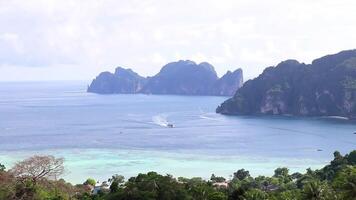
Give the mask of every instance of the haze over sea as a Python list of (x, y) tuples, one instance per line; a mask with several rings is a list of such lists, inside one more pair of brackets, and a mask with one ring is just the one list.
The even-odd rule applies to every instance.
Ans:
[[(127, 178), (140, 172), (156, 171), (160, 173), (167, 173), (177, 176), (199, 176), (207, 178), (213, 173), (226, 177), (241, 168), (249, 169), (252, 175), (271, 175), (276, 167), (287, 166), (293, 171), (303, 172), (307, 167), (318, 168), (326, 164), (332, 158), (332, 154), (336, 149), (345, 154), (356, 148), (356, 122), (339, 119), (283, 117), (251, 116), (227, 116), (215, 114), (215, 108), (228, 97), (198, 96), (146, 95), (99, 95), (86, 93), (87, 82), (68, 82), (24, 82), (0, 83), (0, 163), (6, 164), (8, 168), (16, 161), (35, 154), (50, 154), (64, 157), (66, 169), (65, 179), (74, 183), (84, 182), (88, 175), (99, 180), (105, 180), (114, 174), (122, 174)], [(175, 128), (167, 128), (168, 123), (174, 124)]]

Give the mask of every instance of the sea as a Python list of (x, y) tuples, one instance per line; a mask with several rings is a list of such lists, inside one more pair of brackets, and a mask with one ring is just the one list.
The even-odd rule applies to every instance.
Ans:
[(333, 152), (337, 150), (344, 154), (356, 149), (356, 122), (335, 117), (321, 118), (312, 117), (274, 116), (227, 116), (215, 113), (216, 107), (229, 97), (127, 94), (101, 95), (86, 92), (88, 81), (55, 81), (51, 82), (0, 82), (0, 162), (9, 169), (17, 162), (34, 155), (52, 155), (65, 158), (65, 170), (64, 179), (73, 183), (81, 183), (90, 177), (103, 182), (115, 174), (123, 175), (127, 178), (142, 173), (153, 171), (163, 174), (169, 174), (175, 177), (202, 177), (208, 180), (212, 173), (229, 179), (233, 173), (242, 168), (249, 170), (252, 176), (271, 175), (277, 167), (288, 167), (291, 172), (305, 172), (306, 168), (318, 169), (327, 164), (333, 157)]

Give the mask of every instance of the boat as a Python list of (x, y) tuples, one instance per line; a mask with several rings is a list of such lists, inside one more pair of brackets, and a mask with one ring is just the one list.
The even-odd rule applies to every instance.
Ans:
[(168, 123), (167, 126), (169, 128), (174, 128), (174, 125), (170, 123)]

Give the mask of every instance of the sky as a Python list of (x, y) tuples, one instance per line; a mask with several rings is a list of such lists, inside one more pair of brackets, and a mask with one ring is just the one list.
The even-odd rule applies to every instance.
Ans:
[(228, 70), (243, 69), (245, 80), (256, 77), (268, 66), (274, 66), (285, 59), (296, 59), (302, 62), (309, 63), (316, 58), (344, 50), (356, 48), (356, 0), (174, 0), (79, 0), (75, 1), (65, 0), (22, 0), (0, 0), (0, 81), (84, 80), (90, 80), (103, 71), (113, 71), (118, 66), (130, 68), (142, 75), (149, 76), (156, 74), (167, 62), (190, 59), (198, 63), (205, 61), (213, 65), (220, 76)]

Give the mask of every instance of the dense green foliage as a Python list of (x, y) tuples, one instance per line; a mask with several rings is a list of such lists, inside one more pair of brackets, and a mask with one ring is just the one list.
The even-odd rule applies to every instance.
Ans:
[(254, 177), (250, 176), (249, 170), (241, 169), (235, 172), (232, 179), (227, 182), (224, 177), (212, 175), (210, 180), (205, 180), (201, 178), (175, 178), (170, 175), (161, 175), (155, 172), (149, 172), (145, 174), (139, 174), (135, 177), (131, 177), (125, 182), (123, 176), (117, 175), (112, 176), (108, 181), (110, 185), (109, 189), (106, 188), (107, 184), (102, 184), (101, 189), (95, 194), (90, 194), (93, 187), (89, 185), (96, 183), (93, 179), (89, 179), (83, 184), (73, 186), (63, 180), (55, 181), (44, 179), (39, 182), (35, 185), (29, 180), (22, 182), (12, 175), (10, 171), (0, 170), (0, 199), (19, 199), (58, 200), (68, 199), (87, 200), (177, 200), (185, 199), (190, 200), (284, 200), (356, 200), (356, 149), (350, 153), (344, 156), (337, 152), (334, 153), (334, 159), (327, 165), (321, 169), (317, 170), (307, 169), (306, 174), (296, 173), (291, 174), (287, 168), (278, 168), (274, 171), (274, 175), (270, 177), (262, 176)]
[(263, 73), (256, 78), (248, 81), (237, 91), (233, 98), (230, 98), (219, 106), (216, 111), (223, 114), (236, 114), (240, 115), (257, 114), (290, 115), (313, 116), (342, 116), (350, 118), (356, 118), (356, 50), (343, 51), (334, 55), (329, 55), (315, 60), (310, 64), (299, 63), (297, 60), (289, 60), (282, 62), (275, 67), (269, 67), (264, 70)]
[(84, 183), (84, 184), (94, 186), (96, 185), (96, 181), (92, 178), (88, 178)]
[(0, 163), (0, 172), (1, 172), (5, 171), (6, 167)]

